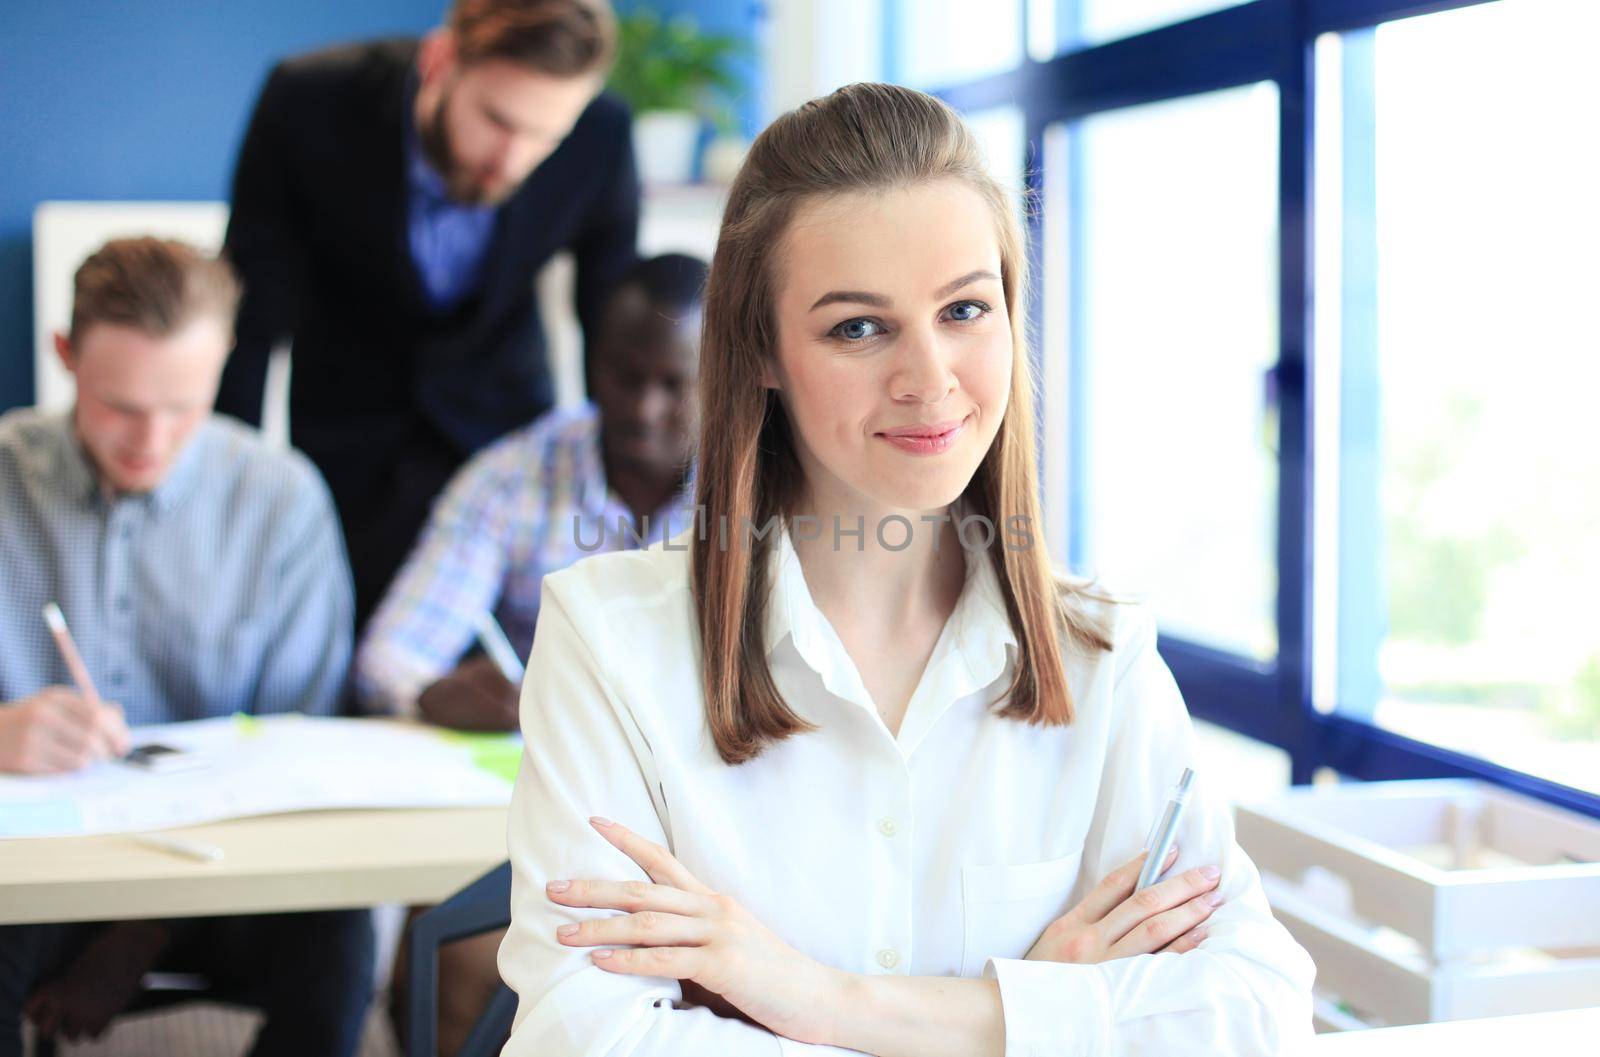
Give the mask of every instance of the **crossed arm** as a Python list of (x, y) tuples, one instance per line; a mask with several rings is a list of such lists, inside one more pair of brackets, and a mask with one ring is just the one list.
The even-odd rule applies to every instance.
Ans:
[[(739, 1018), (791, 1040), (891, 1057), (902, 1055), (1002, 1056), (1005, 1051), (1005, 1027), (999, 987), (995, 980), (946, 977), (866, 976), (821, 965), (785, 943), (729, 897), (710, 891), (664, 848), (610, 820), (590, 818), (593, 828), (646, 872), (652, 881), (552, 880), (544, 888), (550, 901), (568, 907), (616, 909), (624, 914), (560, 926), (556, 931), (561, 944), (590, 949), (592, 964), (611, 974), (679, 979), (686, 998), (720, 1015)], [(1194, 949), (1205, 936), (1203, 923), (1217, 905), (1209, 901), (1218, 879), (1199, 868), (1134, 895), (1143, 854), (1112, 873), (1079, 904), (1045, 930), (1029, 959), (1086, 964), (1158, 951), (1181, 953)]]

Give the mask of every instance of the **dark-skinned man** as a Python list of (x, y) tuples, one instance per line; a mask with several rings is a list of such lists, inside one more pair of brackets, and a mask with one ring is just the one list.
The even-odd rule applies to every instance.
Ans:
[[(481, 618), (492, 612), (519, 658), (526, 659), (533, 639), (543, 576), (594, 552), (640, 546), (670, 538), (693, 524), (688, 478), (696, 425), (695, 390), (704, 263), (690, 256), (667, 255), (641, 262), (626, 273), (606, 302), (587, 368), (592, 404), (550, 413), (477, 454), (449, 483), (409, 558), (367, 628), (357, 655), (354, 680), (368, 710), (415, 716), (449, 728), (507, 732), (517, 728), (518, 688), (486, 654), (474, 650)], [(448, 945), (441, 951), (439, 1053), (454, 1054), (500, 982), (495, 962), (500, 935), (493, 933)], [(396, 962), (396, 980), (405, 980), (404, 949)]]

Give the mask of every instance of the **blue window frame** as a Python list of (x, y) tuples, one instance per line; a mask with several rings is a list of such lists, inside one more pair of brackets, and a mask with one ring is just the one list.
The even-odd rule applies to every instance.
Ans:
[[(1317, 491), (1315, 483), (1314, 321), (1310, 296), (1315, 284), (1316, 40), (1325, 33), (1342, 33), (1345, 130), (1341, 266), (1351, 276), (1374, 266), (1372, 159), (1370, 153), (1371, 91), (1351, 94), (1351, 80), (1372, 76), (1372, 29), (1389, 21), (1506, 0), (1255, 0), (1109, 42), (1086, 44), (1075, 30), (1079, 0), (1010, 0), (1023, 10), (1023, 59), (1011, 69), (958, 83), (922, 84), (967, 114), (1014, 106), (1020, 112), (1029, 150), (1025, 175), (1029, 191), (1043, 198), (1048, 181), (1063, 180), (1069, 214), (1081, 208), (1081, 150), (1043, 151), (1048, 131), (1074, 128), (1092, 115), (1271, 81), (1277, 92), (1276, 358), (1266, 378), (1276, 425), (1276, 655), (1265, 659), (1164, 633), (1160, 647), (1195, 715), (1280, 747), (1290, 755), (1292, 781), (1303, 785), (1322, 767), (1359, 780), (1472, 776), (1600, 818), (1600, 795), (1396, 733), (1372, 721), (1373, 672), (1347, 660), (1377, 649), (1372, 570), (1339, 579), (1340, 603), (1320, 611), (1312, 603)], [(1348, 404), (1356, 408), (1376, 373), (1376, 306), (1351, 282), (1342, 306), (1342, 374)], [(1314, 621), (1338, 621), (1341, 653), (1316, 663), (1336, 666), (1340, 708), (1318, 710), (1316, 680), (1331, 678), (1314, 667)], [(910, 68), (893, 46), (913, 13), (903, 0), (884, 0), (887, 77), (893, 79)], [(1034, 211), (1028, 232), (1035, 261), (1048, 252), (1083, 260), (1082, 223), (1067, 222), (1066, 246), (1045, 246), (1045, 221)], [(1069, 403), (1069, 479), (1081, 483), (1089, 470), (1079, 428), (1083, 407)], [(1375, 531), (1370, 514), (1341, 503), (1334, 529), (1346, 543)], [(1344, 459), (1337, 468), (1339, 492), (1371, 491), (1373, 467)], [(1073, 548), (1084, 537), (1085, 503), (1075, 488), (1067, 513)], [(1066, 371), (1073, 400), (1082, 400), (1084, 365), (1075, 358)], [(1376, 427), (1356, 413), (1340, 427), (1351, 433)], [(1034, 297), (1035, 333), (1043, 333), (1043, 297)], [(1068, 264), (1069, 286), (1081, 282), (1080, 270)], [(1220, 5), (1194, 0), (1191, 11)]]

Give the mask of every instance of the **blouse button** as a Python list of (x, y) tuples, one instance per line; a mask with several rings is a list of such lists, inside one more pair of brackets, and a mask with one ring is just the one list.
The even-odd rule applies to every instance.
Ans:
[(878, 952), (877, 957), (878, 964), (886, 969), (892, 969), (897, 966), (899, 959), (897, 951), (890, 949), (883, 949)]
[(880, 833), (887, 837), (892, 837), (897, 831), (896, 823), (892, 818), (886, 817), (879, 820), (877, 827)]

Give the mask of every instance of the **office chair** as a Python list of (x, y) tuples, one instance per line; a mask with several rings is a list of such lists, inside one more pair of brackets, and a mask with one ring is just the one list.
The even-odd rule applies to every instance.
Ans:
[[(440, 945), (509, 926), (511, 919), (510, 903), (511, 869), (509, 861), (482, 876), (442, 903), (417, 917), (409, 928), (409, 988), (405, 1047), (406, 1057), (437, 1057), (438, 959)], [(460, 1057), (493, 1057), (510, 1028), (516, 1009), (516, 995), (502, 981), (484, 1012), (478, 1017), (460, 1053)]]

